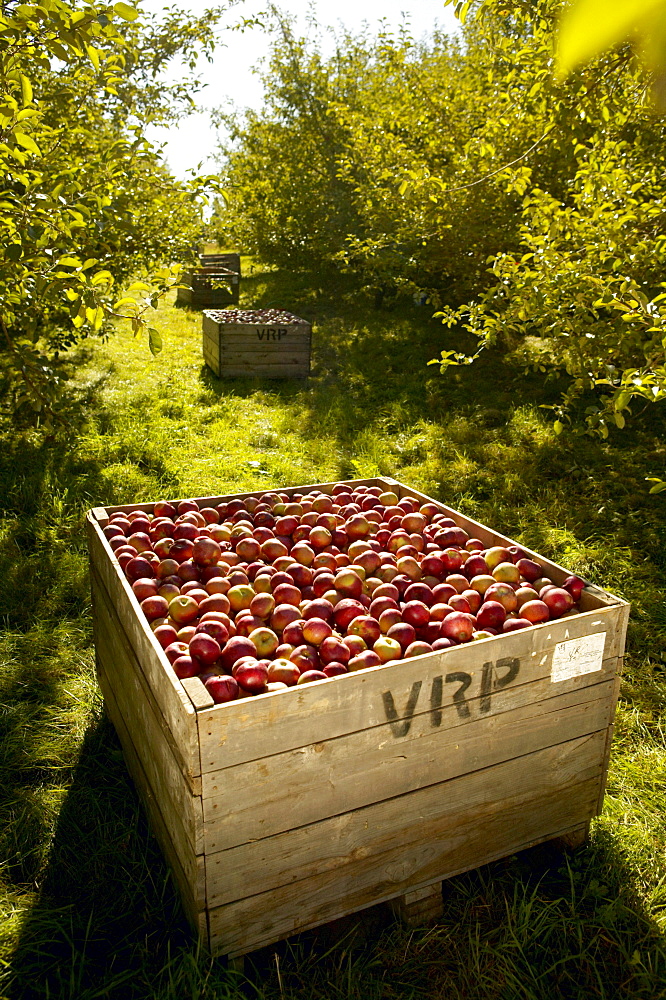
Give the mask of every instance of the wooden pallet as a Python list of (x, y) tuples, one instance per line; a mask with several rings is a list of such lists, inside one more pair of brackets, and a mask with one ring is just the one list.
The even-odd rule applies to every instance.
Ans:
[[(386, 900), (407, 920), (421, 922), (441, 912), (441, 880), (549, 839), (579, 843), (602, 806), (629, 608), (627, 603), (593, 586), (583, 592), (580, 615), (447, 650), (356, 672), (324, 682), (216, 706), (197, 677), (180, 683), (154, 637), (102, 531), (113, 511), (152, 508), (151, 504), (93, 509), (87, 517), (98, 675), (108, 713), (116, 728), (129, 768), (177, 884), (193, 928), (211, 952), (237, 957), (287, 936)], [(486, 544), (511, 544), (511, 540), (439, 504), (439, 508)], [(387, 487), (402, 495), (430, 499), (390, 479), (356, 480), (357, 484)], [(530, 552), (558, 584), (568, 571)], [(201, 506), (214, 506), (230, 497), (201, 498)], [(334, 484), (317, 485), (328, 493)]]

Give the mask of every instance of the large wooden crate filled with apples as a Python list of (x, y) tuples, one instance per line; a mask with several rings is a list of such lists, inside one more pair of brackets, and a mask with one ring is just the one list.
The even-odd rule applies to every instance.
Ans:
[(253, 376), (284, 378), (295, 377), (301, 378), (309, 376), (311, 353), (311, 324), (286, 311), (277, 309), (235, 310), (228, 309), (218, 311), (208, 310), (203, 313), (203, 359), (218, 377)]
[(385, 900), (408, 914), (433, 915), (441, 905), (441, 880), (552, 838), (583, 839), (590, 819), (601, 810), (629, 609), (628, 604), (491, 530), (391, 479), (371, 479), (242, 495), (93, 509), (87, 518), (98, 678), (131, 773), (197, 933), (213, 952), (235, 956)]
[(221, 264), (212, 262), (186, 271), (182, 275), (183, 286), (178, 288), (177, 295), (177, 303), (201, 309), (225, 307), (238, 304), (240, 287), (240, 273)]

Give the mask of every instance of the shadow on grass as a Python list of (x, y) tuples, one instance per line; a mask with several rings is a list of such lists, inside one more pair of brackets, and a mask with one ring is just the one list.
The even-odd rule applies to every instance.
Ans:
[(186, 996), (231, 1000), (245, 995), (268, 1000), (327, 1000), (339, 996), (360, 1000), (447, 1000), (451, 998), (585, 1000), (591, 997), (653, 999), (663, 995), (666, 957), (664, 938), (633, 892), (634, 874), (619, 845), (604, 830), (597, 830), (591, 843), (568, 858), (546, 844), (445, 882), (443, 919), (413, 931), (394, 924), (387, 906), (378, 906), (257, 951), (248, 960), (246, 972), (252, 985), (244, 984), (218, 960), (211, 960), (194, 945), (167, 870), (149, 831), (122, 762), (119, 746), (109, 724), (101, 718), (87, 732), (72, 785), (62, 806), (39, 898), (26, 920), (4, 986), (12, 1000), (93, 1000), (181, 1000)]

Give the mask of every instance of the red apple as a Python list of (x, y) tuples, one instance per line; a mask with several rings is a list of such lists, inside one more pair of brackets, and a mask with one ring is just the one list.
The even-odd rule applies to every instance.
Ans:
[(380, 657), (373, 649), (366, 649), (351, 658), (348, 664), (348, 671), (353, 672), (359, 670), (381, 665), (382, 662)]
[(190, 655), (182, 655), (173, 661), (172, 666), (177, 677), (181, 679), (197, 676), (200, 670), (200, 666), (194, 660)]
[(399, 642), (403, 651), (412, 643), (416, 640), (416, 632), (413, 626), (404, 622), (400, 622), (390, 627), (386, 633), (388, 637), (394, 639)]
[(339, 636), (331, 635), (324, 639), (319, 647), (319, 656), (321, 664), (327, 664), (331, 662), (340, 662), (346, 665), (351, 657), (351, 653), (348, 645)]
[(431, 644), (427, 642), (419, 640), (416, 640), (408, 646), (404, 653), (404, 658), (409, 658), (433, 652), (433, 648)]
[(241, 688), (253, 694), (257, 694), (265, 691), (268, 681), (268, 668), (266, 664), (258, 660), (252, 661), (248, 660), (240, 664), (236, 663), (233, 668), (233, 675)]
[(279, 681), (290, 687), (296, 685), (301, 674), (297, 665), (289, 660), (284, 658), (279, 658), (272, 661), (268, 667), (267, 674), (269, 682)]
[(402, 620), (417, 629), (427, 624), (430, 618), (430, 611), (428, 606), (420, 601), (413, 600), (406, 603), (402, 608)]
[(550, 613), (551, 618), (558, 618), (565, 614), (573, 608), (574, 604), (574, 598), (568, 590), (555, 587), (540, 595), (541, 599), (546, 605)]
[(466, 642), (470, 640), (475, 629), (474, 624), (469, 616), (463, 612), (456, 612), (454, 611), (444, 619), (441, 625), (441, 636), (459, 642)]
[(523, 579), (530, 583), (532, 583), (543, 576), (543, 568), (536, 562), (529, 558), (522, 558), (517, 561), (516, 565)]
[(521, 617), (529, 621), (533, 624), (540, 624), (546, 622), (550, 619), (550, 613), (547, 605), (542, 601), (537, 599), (529, 601), (524, 604), (520, 607), (520, 613)]
[(332, 636), (332, 628), (326, 621), (320, 618), (315, 617), (306, 619), (302, 628), (303, 637), (306, 643), (318, 647), (328, 638)]
[(239, 697), (240, 691), (238, 683), (232, 676), (224, 675), (219, 676), (212, 676), (206, 679), (205, 686), (215, 703), (223, 703), (235, 700)]
[(328, 679), (327, 674), (317, 669), (309, 669), (302, 672), (296, 684), (300, 685)]
[(189, 643), (189, 654), (201, 663), (207, 666), (216, 662), (220, 656), (221, 652), (221, 648), (218, 642), (210, 635), (203, 632), (196, 632)]
[(476, 616), (477, 624), (477, 630), (484, 630), (488, 628), (498, 629), (501, 628), (506, 618), (507, 612), (504, 606), (500, 602), (492, 600), (486, 600), (481, 606)]

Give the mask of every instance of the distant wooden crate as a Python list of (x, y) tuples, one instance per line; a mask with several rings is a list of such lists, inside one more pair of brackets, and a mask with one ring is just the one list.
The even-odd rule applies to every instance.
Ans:
[(240, 282), (239, 273), (216, 263), (203, 267), (192, 269), (183, 273), (183, 281), (188, 287), (179, 288), (177, 294), (177, 302), (197, 308), (212, 308), (238, 304), (239, 298), (239, 286)]
[[(441, 909), (441, 880), (555, 837), (580, 843), (593, 816), (601, 812), (629, 609), (628, 603), (593, 586), (585, 587), (576, 616), (292, 689), (216, 706), (198, 677), (179, 681), (151, 630), (102, 530), (115, 510), (154, 509), (152, 504), (94, 509), (87, 517), (98, 677), (108, 713), (118, 733), (131, 774), (181, 892), (184, 907), (202, 943), (216, 953), (239, 956), (290, 935), (386, 900), (400, 913), (424, 920)], [(438, 503), (438, 508), (486, 546), (513, 544), (511, 540)], [(375, 486), (431, 503), (429, 498), (390, 479), (377, 478), (349, 484)], [(532, 552), (554, 583), (561, 584), (569, 572)], [(212, 507), (233, 497), (200, 498), (199, 507)], [(288, 497), (313, 487), (281, 489)], [(334, 484), (318, 484), (317, 489), (330, 494)]]
[(199, 255), (200, 265), (204, 267), (215, 265), (221, 266), (241, 276), (241, 261), (240, 254), (236, 253), (212, 253)]
[(227, 310), (223, 311), (205, 311), (203, 315), (203, 353), (205, 361), (216, 375), (221, 377), (256, 376), (282, 378), (307, 377), (310, 372), (311, 346), (311, 327), (309, 323), (289, 313), (278, 310)]

